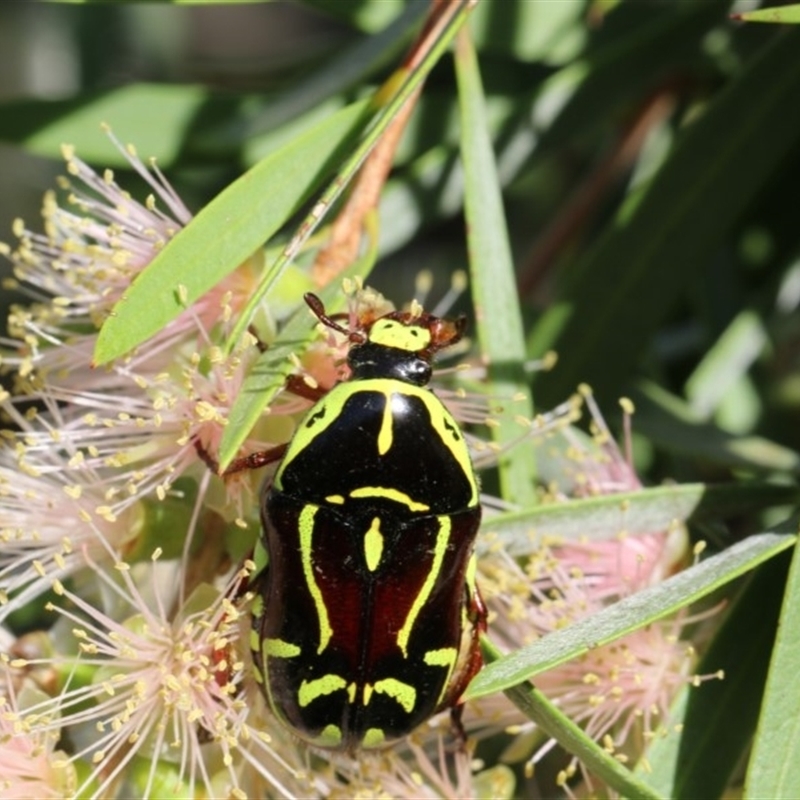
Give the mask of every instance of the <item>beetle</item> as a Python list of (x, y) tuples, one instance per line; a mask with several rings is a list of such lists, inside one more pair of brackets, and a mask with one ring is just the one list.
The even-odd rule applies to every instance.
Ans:
[(362, 315), (355, 330), (348, 330), (327, 314), (320, 299), (309, 293), (303, 298), (323, 325), (348, 336), (350, 378), (336, 385), (307, 412), (287, 446), (273, 479), (265, 484), (261, 500), (262, 535), (256, 548), (251, 643), (258, 681), (274, 714), (294, 733), (315, 746), (352, 752), (383, 747), (405, 736), (439, 710), (451, 707), (456, 728), (460, 730), (458, 699), (481, 664), (479, 637), (485, 626), (486, 612), (476, 586), (473, 548), (481, 516), (479, 488), (463, 433), (440, 399), (428, 388), (434, 355), (463, 337), (465, 319), (445, 320), (417, 310)]

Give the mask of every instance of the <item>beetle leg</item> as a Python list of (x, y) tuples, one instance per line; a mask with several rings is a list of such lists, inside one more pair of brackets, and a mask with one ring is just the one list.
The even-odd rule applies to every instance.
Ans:
[(287, 377), (285, 383), (285, 390), (297, 396), (314, 402), (318, 401), (328, 393), (330, 389), (325, 389), (319, 386), (312, 386), (300, 375), (292, 374)]
[(269, 349), (269, 345), (262, 341), (254, 325), (250, 324), (247, 329), (248, 333), (255, 339), (254, 343), (259, 352), (263, 354), (265, 352)]
[(220, 473), (219, 464), (200, 442), (195, 439), (194, 446), (199, 457), (210, 470), (221, 477), (226, 477), (245, 470), (258, 469), (269, 464), (280, 460), (287, 451), (288, 443), (281, 444), (267, 450), (259, 451), (234, 459), (224, 471)]
[(244, 470), (258, 469), (282, 459), (288, 447), (288, 443), (283, 443), (267, 450), (259, 451), (234, 459), (222, 474), (223, 478)]
[(450, 714), (452, 732), (455, 740), (455, 745), (454, 749), (458, 752), (466, 752), (467, 748), (467, 734), (463, 724), (463, 718), (464, 703), (458, 703), (451, 707)]
[(474, 585), (474, 591), (469, 602), (469, 614), (470, 618), (475, 624), (478, 633), (484, 633), (487, 629), (487, 621), (488, 611), (479, 589), (478, 585)]

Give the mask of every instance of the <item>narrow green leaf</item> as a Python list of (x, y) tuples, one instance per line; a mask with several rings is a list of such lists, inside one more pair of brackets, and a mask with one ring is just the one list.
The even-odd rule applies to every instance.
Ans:
[(596, 246), (576, 265), (555, 302), (537, 326), (529, 342), (535, 353), (556, 349), (563, 359), (551, 374), (536, 376), (537, 399), (546, 406), (557, 404), (581, 382), (590, 382), (601, 402), (618, 395), (620, 387), (641, 358), (653, 335), (694, 272), (700, 271), (759, 189), (782, 168), (786, 157), (800, 138), (800, 62), (800, 30), (790, 30), (777, 37), (731, 82), (683, 132), (674, 149), (641, 198), (623, 208)]
[[(292, 316), (269, 347), (256, 361), (232, 407), (220, 444), (219, 459), (220, 469), (224, 470), (237, 454), (243, 442), (263, 411), (283, 388), (287, 377), (293, 368), (290, 356), (301, 354), (314, 337), (315, 320), (304, 303)], [(377, 231), (370, 231), (370, 246), (367, 252), (341, 275), (341, 279), (366, 278), (374, 265), (377, 251)], [(340, 281), (335, 281), (316, 291), (329, 313), (336, 313), (344, 299)]]
[[(492, 396), (507, 398), (515, 413), (529, 420), (534, 414), (524, 368), (526, 357), (524, 335), (501, 192), (490, 135), (482, 83), (475, 52), (467, 32), (463, 30), (457, 40), (455, 61), (461, 114), (461, 152), (465, 176), (465, 206), (471, 280), (481, 352), (488, 367), (488, 391)], [(517, 447), (502, 455), (498, 464), (503, 496), (523, 505), (535, 503), (533, 448)], [(521, 434), (520, 425), (508, 413), (501, 413), (492, 434), (496, 442), (507, 445)]]
[(368, 105), (365, 100), (343, 109), (262, 161), (230, 185), (200, 212), (191, 223), (174, 237), (143, 271), (117, 305), (100, 330), (94, 356), (96, 364), (102, 364), (122, 355), (156, 333), (259, 248), (308, 198), (330, 171), (332, 165), (362, 126)]
[(800, 4), (758, 9), (753, 11), (745, 12), (732, 15), (733, 19), (750, 22), (780, 23), (783, 24), (800, 24)]
[(737, 436), (727, 432), (712, 423), (706, 422), (683, 401), (655, 384), (642, 381), (633, 396), (637, 408), (636, 425), (638, 431), (669, 451), (702, 458), (730, 466), (740, 466), (760, 470), (800, 472), (800, 455), (794, 450), (760, 436)]
[(641, 771), (643, 780), (666, 797), (685, 798), (712, 798), (721, 797), (729, 779), (749, 748), (757, 720), (772, 647), (775, 637), (791, 553), (786, 552), (755, 569), (729, 610), (696, 671), (698, 675), (712, 675), (722, 670), (724, 679), (707, 681), (698, 687), (686, 686), (665, 722), (669, 730), (668, 735), (656, 737), (646, 754), (649, 769)]
[(101, 129), (101, 123), (107, 123), (124, 142), (136, 142), (137, 151), (145, 157), (155, 156), (162, 167), (171, 163), (182, 150), (188, 128), (201, 107), (212, 98), (209, 92), (197, 86), (136, 83), (106, 91), (72, 97), (66, 100), (41, 100), (21, 99), (0, 103), (0, 140), (22, 144), (33, 153), (60, 159), (62, 144), (75, 144), (82, 159), (108, 167), (130, 167), (125, 157)]
[[(269, 137), (276, 128), (284, 127), (288, 120), (296, 120), (298, 116), (323, 110), (331, 99), (343, 97), (345, 93), (358, 86), (365, 76), (390, 63), (400, 55), (401, 50), (408, 42), (424, 15), (429, 12), (429, 3), (424, 0), (410, 0), (406, 8), (384, 28), (372, 35), (359, 38), (353, 44), (336, 51), (329, 60), (324, 63), (306, 78), (279, 94), (252, 119), (245, 122), (247, 139), (264, 134)], [(263, 147), (263, 142), (255, 142), (255, 148)], [(225, 134), (217, 129), (216, 135)]]
[[(542, 693), (531, 686), (516, 686), (505, 691), (511, 701), (546, 734), (556, 740), (564, 749), (578, 757), (590, 772), (624, 795), (642, 800), (657, 800), (661, 796), (652, 790), (613, 756), (588, 737), (585, 732), (562, 712)], [(481, 644), (488, 669), (500, 656), (499, 651), (485, 638)]]
[(668, 529), (672, 526), (783, 505), (795, 505), (800, 498), (797, 487), (754, 482), (715, 485), (687, 484), (646, 488), (631, 492), (577, 499), (562, 503), (539, 505), (525, 511), (501, 514), (484, 520), (477, 550), (490, 550), (500, 540), (504, 549), (516, 556), (529, 553), (543, 537), (598, 540), (609, 539), (623, 532), (633, 535)]
[(654, 622), (696, 601), (794, 544), (797, 536), (787, 533), (765, 533), (750, 537), (656, 585), (621, 600), (597, 614), (586, 618), (564, 629), (553, 632), (529, 645), (511, 653), (480, 671), (467, 690), (463, 699), (472, 699), (506, 689), (567, 661), (585, 654), (591, 649), (605, 645), (624, 635)]
[(717, 409), (727, 393), (744, 374), (748, 371), (767, 343), (768, 337), (760, 315), (751, 309), (745, 309), (738, 314), (704, 356), (687, 381), (685, 387), (685, 392), (692, 408), (700, 417), (707, 418)]
[(323, 192), (308, 215), (303, 219), (285, 250), (271, 265), (241, 314), (231, 334), (229, 346), (233, 347), (247, 327), (260, 301), (280, 278), (284, 271), (327, 212), (353, 178), (361, 166), (403, 106), (420, 86), (449, 44), (464, 21), (472, 6), (469, 0), (455, 0), (454, 4), (449, 7), (437, 39), (432, 43), (419, 64), (409, 71), (402, 67), (394, 72), (373, 97), (373, 105), (380, 110), (362, 139), (342, 164), (336, 176)]
[(772, 798), (776, 800), (796, 798), (800, 784), (800, 718), (797, 711), (800, 694), (800, 555), (795, 551), (790, 570), (775, 647), (770, 665), (765, 694), (750, 766), (747, 777), (745, 798)]

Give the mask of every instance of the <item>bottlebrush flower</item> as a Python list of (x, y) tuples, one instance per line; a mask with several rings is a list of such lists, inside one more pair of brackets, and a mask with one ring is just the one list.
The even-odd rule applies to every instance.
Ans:
[[(621, 531), (617, 537), (564, 540), (544, 535), (532, 541), (528, 558), (512, 558), (498, 548), (480, 562), (479, 578), (487, 596), (492, 640), (513, 649), (588, 617), (681, 569), (689, 561), (688, 536), (681, 526), (634, 535)], [(668, 724), (670, 706), (680, 688), (700, 680), (693, 671), (697, 656), (692, 641), (684, 636), (686, 628), (698, 620), (684, 611), (672, 618), (653, 623), (610, 644), (591, 649), (586, 655), (537, 676), (534, 683), (568, 716), (619, 759), (635, 762), (652, 736)], [(630, 463), (615, 443), (588, 389), (580, 391), (591, 413), (592, 438), (570, 428), (557, 429), (543, 446), (563, 455), (566, 462), (559, 471), (553, 458), (551, 469), (563, 478), (568, 491), (578, 496), (637, 490), (642, 487)], [(477, 703), (475, 726), (511, 727), (534, 734), (534, 724), (522, 720), (517, 712), (493, 698)], [(555, 745), (554, 741), (531, 738), (530, 766), (540, 761)], [(580, 767), (574, 759), (558, 779), (565, 786)], [(563, 497), (563, 490), (551, 483), (551, 495)], [(562, 437), (567, 447), (555, 445), (552, 439)]]
[[(427, 742), (439, 742), (432, 753), (420, 743), (373, 756), (362, 763), (337, 754), (314, 756), (272, 719), (254, 682), (248, 647), (242, 645), (243, 571), (230, 572), (231, 552), (246, 553), (248, 544), (231, 542), (230, 511), (252, 518), (258, 513), (255, 495), (238, 490), (236, 480), (216, 481), (204, 461), (214, 460), (230, 407), (259, 351), (249, 339), (228, 357), (217, 344), (251, 288), (253, 264), (249, 262), (135, 353), (101, 370), (90, 366), (98, 327), (128, 285), (190, 216), (160, 173), (126, 150), (130, 165), (153, 187), (154, 196), (141, 204), (131, 198), (108, 172), (101, 178), (67, 150), (68, 209), (49, 194), (45, 201), (45, 234), (36, 234), (15, 223), (19, 244), (11, 253), (17, 286), (33, 303), (12, 310), (2, 363), (13, 384), (0, 398), (7, 425), (0, 451), (0, 515), (4, 545), (0, 559), (1, 616), (9, 619), (39, 603), (34, 624), (48, 624), (53, 655), (15, 659), (16, 668), (28, 672), (52, 670), (61, 680), (49, 693), (14, 714), (15, 732), (36, 742), (69, 741), (69, 753), (56, 755), (57, 768), (74, 780), (65, 794), (157, 796), (167, 790), (239, 796), (337, 794), (365, 791), (383, 775), (397, 796), (469, 796), (472, 774), (466, 754), (458, 754), (455, 784), (441, 744), (441, 728), (432, 723)], [(264, 449), (289, 434), (293, 419), (310, 401), (285, 393), (246, 443), (250, 450)], [(311, 383), (330, 386), (340, 373), (329, 343), (315, 346), (301, 367)], [(29, 749), (24, 769), (47, 773), (37, 760), (42, 749)], [(375, 307), (386, 302), (360, 289), (352, 302)], [(148, 557), (162, 543), (172, 560)], [(244, 473), (240, 485), (262, 480)], [(7, 660), (17, 644), (5, 646)]]
[[(250, 662), (247, 580), (255, 526), (241, 539), (236, 525), (258, 517), (257, 473), (219, 479), (211, 474), (230, 411), (260, 351), (255, 339), (246, 337), (230, 355), (219, 346), (252, 290), (259, 258), (251, 259), (135, 352), (103, 369), (90, 365), (98, 328), (125, 289), (191, 216), (154, 164), (147, 167), (127, 148), (129, 165), (151, 186), (154, 195), (141, 204), (128, 196), (109, 171), (100, 177), (67, 149), (67, 207), (46, 196), (44, 235), (14, 225), (20, 242), (10, 255), (17, 286), (32, 303), (12, 311), (1, 364), (13, 383), (0, 397), (5, 426), (0, 444), (0, 620), (19, 626), (15, 612), (35, 610), (34, 624), (46, 627), (53, 654), (14, 657), (20, 641), (4, 643), (5, 661), (25, 679), (46, 669), (55, 675), (46, 692), (21, 704), (4, 692), (9, 752), (18, 754), (20, 775), (44, 778), (39, 797), (59, 785), (63, 794), (82, 796), (371, 796), (463, 798), (510, 792), (511, 776), (500, 766), (480, 772), (469, 751), (447, 752), (451, 739), (444, 714), (388, 750), (358, 757), (317, 751), (296, 740), (267, 710)], [(481, 560), (479, 578), (496, 617), (491, 635), (512, 647), (580, 618), (674, 569), (684, 551), (673, 552), (666, 532), (605, 542), (538, 543), (522, 562), (501, 551)], [(613, 747), (624, 745), (643, 708), (663, 708), (673, 687), (688, 676), (677, 623), (672, 631), (651, 626), (647, 637), (589, 655), (598, 659), (555, 671), (541, 682), (596, 737), (613, 736)], [(637, 488), (638, 480), (599, 428), (591, 447), (566, 426), (576, 407), (571, 403), (519, 434), (530, 443), (533, 427), (563, 438), (572, 457), (558, 465), (553, 497)], [(310, 391), (281, 393), (247, 438), (245, 452), (264, 450), (287, 440), (311, 395), (346, 377), (346, 337), (330, 332), (295, 364)], [(437, 390), (459, 419), (485, 423), (490, 406), (458, 391)], [(381, 296), (351, 286), (349, 315), (352, 328), (366, 311), (379, 316), (389, 308)], [(478, 717), (492, 705), (472, 711), (471, 726), (480, 735), (518, 716)], [(495, 454), (484, 448), (475, 461), (490, 462)], [(650, 690), (633, 691), (637, 679)]]
[[(62, 185), (69, 192), (65, 208), (49, 193), (44, 202), (45, 234), (32, 233), (18, 221), (14, 227), (20, 241), (15, 249), (5, 248), (14, 265), (15, 287), (32, 299), (31, 306), (13, 308), (9, 321), (9, 337), (1, 340), (4, 370), (13, 372), (13, 391), (0, 399), (17, 428), (5, 434), (19, 451), (18, 461), (34, 465), (51, 446), (55, 431), (75, 475), (91, 475), (93, 486), (107, 495), (108, 502), (122, 508), (154, 493), (164, 498), (173, 482), (188, 471), (205, 470), (197, 451), (215, 460), (229, 411), (259, 351), (248, 337), (228, 356), (219, 345), (228, 325), (249, 296), (255, 277), (256, 259), (248, 261), (133, 354), (105, 368), (92, 368), (91, 359), (99, 326), (128, 285), (192, 216), (153, 162), (148, 169), (130, 148), (121, 148), (131, 166), (154, 190), (143, 204), (135, 200), (117, 184), (110, 170), (100, 177), (66, 147), (68, 177)], [(275, 444), (269, 430), (286, 435), (278, 419), (307, 405), (305, 401), (284, 398), (272, 408), (270, 418), (245, 442), (249, 451), (268, 449)], [(226, 482), (230, 494), (238, 497), (249, 476)], [(28, 409), (39, 406), (39, 413), (27, 416)]]
[(77, 779), (73, 768), (66, 760), (63, 752), (57, 749), (58, 735), (43, 730), (31, 729), (25, 722), (26, 708), (39, 702), (45, 695), (17, 666), (12, 666), (12, 661), (6, 653), (11, 649), (14, 638), (7, 630), (0, 628), (0, 721), (0, 798), (61, 798), (73, 795), (77, 785)]

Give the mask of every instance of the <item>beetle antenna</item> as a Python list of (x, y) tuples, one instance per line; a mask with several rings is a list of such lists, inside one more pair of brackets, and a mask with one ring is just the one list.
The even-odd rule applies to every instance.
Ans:
[(349, 337), (351, 336), (351, 332), (332, 319), (332, 317), (327, 314), (323, 303), (319, 297), (311, 292), (304, 293), (304, 300), (311, 310), (319, 320), (323, 324), (328, 327)]
[(326, 314), (324, 305), (318, 296), (310, 292), (304, 294), (304, 299), (311, 310), (324, 325), (346, 336), (351, 344), (363, 344), (367, 338), (363, 331), (355, 331), (345, 328), (335, 321), (334, 316)]

